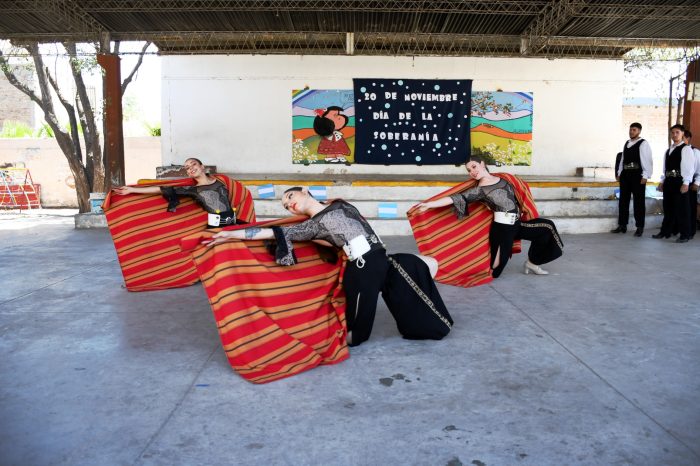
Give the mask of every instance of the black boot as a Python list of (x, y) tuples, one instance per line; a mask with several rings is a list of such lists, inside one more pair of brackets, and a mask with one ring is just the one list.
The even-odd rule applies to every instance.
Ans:
[(626, 226), (618, 226), (618, 227), (612, 230), (609, 231), (612, 233), (626, 233), (627, 229)]
[(643, 228), (637, 228), (634, 234), (635, 237), (641, 237), (643, 234)]

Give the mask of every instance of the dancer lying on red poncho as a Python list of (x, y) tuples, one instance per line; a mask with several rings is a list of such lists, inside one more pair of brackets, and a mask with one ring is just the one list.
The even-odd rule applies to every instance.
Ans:
[[(480, 203), (484, 203), (493, 214), (492, 220), (488, 218), (489, 214), (477, 209), (481, 219), (478, 225), (471, 224), (468, 228), (473, 228), (475, 235), (463, 251), (453, 251), (447, 256), (437, 257), (442, 269), (443, 262), (447, 263), (472, 255), (470, 259), (478, 264), (479, 258), (472, 249), (482, 248), (484, 252), (484, 243), (479, 241), (478, 235), (487, 225), (489, 229), (488, 238), (490, 258), (490, 274), (494, 279), (501, 275), (513, 251), (519, 252), (519, 244), (514, 249), (514, 243), (522, 239), (532, 241), (524, 267), (524, 273), (549, 274), (539, 266), (562, 256), (563, 243), (552, 221), (539, 217), (527, 185), (515, 176), (506, 174), (490, 175), (485, 163), (480, 157), (474, 156), (466, 165), (467, 172), (476, 183), (464, 184), (454, 188), (414, 207), (409, 213), (419, 246), (422, 253), (436, 256), (440, 255), (438, 246), (435, 254), (425, 250), (426, 237), (441, 235), (439, 231), (426, 231), (426, 219), (415, 219), (428, 210), (452, 205), (459, 221), (477, 211), (472, 204), (482, 207)], [(481, 276), (479, 283), (455, 283), (445, 280), (446, 283), (470, 286), (487, 282), (490, 278)], [(444, 228), (448, 231), (456, 226), (454, 220), (447, 219), (447, 224)], [(430, 228), (434, 230), (442, 228), (434, 223), (434, 219), (429, 219)], [(457, 225), (455, 234), (463, 233)], [(446, 238), (437, 242), (442, 244), (447, 243)], [(442, 281), (439, 273), (436, 280)]]
[(108, 194), (103, 206), (127, 288), (131, 291), (159, 290), (187, 286), (198, 281), (198, 276), (189, 254), (180, 250), (180, 238), (209, 228), (255, 221), (255, 213), (251, 194), (241, 183), (223, 175), (208, 175), (199, 159), (189, 158), (184, 162), (189, 178), (151, 181), (135, 186), (128, 186), (116, 188)]
[(179, 202), (178, 196), (185, 196), (193, 198), (208, 214), (208, 227), (213, 228), (227, 226), (239, 223), (249, 223), (236, 218), (236, 208), (231, 206), (230, 195), (228, 188), (221, 180), (209, 175), (201, 161), (196, 158), (188, 158), (184, 164), (188, 176), (194, 180), (194, 185), (186, 186), (125, 186), (112, 189), (118, 195), (135, 194), (163, 194), (169, 204), (167, 210), (174, 213)]
[(214, 245), (230, 240), (253, 240), (276, 239), (276, 262), (281, 265), (293, 265), (297, 263), (292, 242), (299, 241), (313, 241), (329, 246), (345, 249), (349, 260), (345, 268), (342, 281), (347, 303), (346, 317), (348, 333), (348, 343), (353, 347), (369, 339), (374, 320), (380, 290), (402, 333), (407, 338), (425, 338), (440, 339), (449, 332), (452, 321), (432, 280), (428, 265), (413, 254), (398, 254), (387, 256), (384, 246), (369, 224), (351, 204), (338, 199), (323, 205), (310, 195), (307, 190), (295, 186), (283, 194), (282, 204), (291, 214), (306, 215), (309, 219), (295, 225), (269, 228), (251, 227), (235, 230), (222, 231), (214, 235), (208, 245)]

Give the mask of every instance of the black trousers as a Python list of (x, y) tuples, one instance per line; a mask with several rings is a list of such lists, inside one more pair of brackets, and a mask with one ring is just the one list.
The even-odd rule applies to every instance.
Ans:
[(346, 319), (348, 331), (352, 331), (352, 342), (349, 346), (356, 346), (369, 339), (375, 318), (378, 296), (384, 285), (389, 268), (389, 264), (385, 249), (381, 248), (366, 253), (363, 257), (365, 262), (362, 268), (358, 267), (357, 261), (348, 262), (343, 279), (343, 285), (346, 296)]
[[(512, 225), (492, 222), (489, 236), (491, 256), (491, 265), (493, 277), (497, 278), (501, 274), (510, 258), (514, 240), (526, 239), (531, 242), (528, 254), (528, 260), (535, 265), (541, 265), (552, 261), (560, 257), (563, 253), (563, 243), (554, 224), (551, 220), (543, 218), (536, 218), (525, 222), (517, 221)], [(499, 265), (494, 268), (493, 263), (500, 248)]]
[(629, 219), (629, 209), (630, 199), (632, 196), (635, 223), (637, 229), (643, 229), (645, 224), (645, 196), (646, 184), (641, 184), (642, 176), (640, 170), (623, 170), (620, 176), (620, 193), (619, 204), (618, 225), (623, 227), (627, 226)]
[(692, 182), (688, 193), (689, 209), (689, 236), (692, 237), (694, 236), (697, 230), (697, 217), (698, 207), (697, 197), (698, 191), (692, 190)]
[(682, 194), (680, 191), (683, 181), (681, 177), (666, 177), (663, 182), (663, 205), (664, 215), (660, 232), (661, 234), (670, 235), (677, 231), (679, 232), (681, 238), (689, 238), (690, 227), (689, 222), (690, 217), (689, 210), (688, 192)]

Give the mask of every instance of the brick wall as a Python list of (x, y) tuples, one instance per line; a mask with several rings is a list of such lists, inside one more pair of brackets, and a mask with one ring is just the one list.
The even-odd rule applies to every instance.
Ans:
[[(643, 127), (643, 137), (646, 139), (667, 143), (668, 133), (668, 106), (642, 106), (628, 105), (623, 107), (623, 124), (626, 130), (629, 124), (637, 120)], [(675, 119), (675, 106), (672, 117)]]
[[(34, 104), (28, 97), (9, 83), (3, 73), (0, 73), (0, 130), (6, 120), (19, 121), (33, 127), (35, 123), (34, 110)], [(27, 78), (30, 76), (28, 72), (20, 73), (19, 79), (23, 82), (27, 82)]]
[[(614, 153), (621, 151), (624, 143), (628, 137), (627, 132), (630, 124), (634, 122), (640, 122), (643, 128), (641, 136), (651, 144), (654, 167), (652, 179), (658, 180), (662, 169), (662, 158), (665, 151), (668, 147), (668, 106), (638, 105), (624, 105), (622, 111), (622, 126), (619, 146)], [(675, 120), (675, 107), (672, 114)]]

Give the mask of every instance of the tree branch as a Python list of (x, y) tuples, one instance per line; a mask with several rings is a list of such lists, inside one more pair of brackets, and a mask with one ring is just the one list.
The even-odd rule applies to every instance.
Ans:
[(78, 132), (78, 125), (75, 113), (75, 108), (65, 99), (60, 90), (58, 85), (50, 73), (48, 67), (46, 67), (45, 72), (49, 82), (53, 88), (59, 100), (64, 107), (68, 115), (72, 138), (74, 142), (73, 145), (73, 152), (76, 159), (82, 162), (82, 150), (80, 146)]
[[(74, 135), (69, 134), (61, 128), (55, 113), (51, 92), (51, 87), (53, 87), (62, 103), (65, 107), (67, 102), (59, 92), (57, 84), (44, 65), (43, 59), (40, 52), (38, 42), (33, 42), (23, 46), (29, 53), (34, 63), (40, 95), (19, 81), (16, 76), (10, 69), (6, 59), (0, 51), (0, 66), (11, 84), (25, 94), (44, 111), (44, 119), (54, 132), (55, 140), (66, 158), (75, 181), (78, 204), (82, 213), (90, 210), (89, 197), (91, 185), (81, 158), (76, 157), (76, 146), (79, 147), (80, 142), (77, 135), (77, 129), (74, 129)], [(73, 113), (72, 129), (77, 126), (74, 122), (75, 112)]]
[[(123, 96), (129, 83), (131, 82), (135, 74), (141, 65), (144, 57), (144, 55), (147, 49), (151, 44), (151, 42), (147, 42), (142, 49), (137, 63), (133, 69), (130, 74), (123, 82), (121, 88), (121, 92), (122, 96)], [(118, 46), (119, 42), (117, 42), (116, 50), (118, 50)]]
[[(75, 42), (64, 42), (64, 46), (69, 55), (70, 68), (75, 82), (77, 95), (80, 103), (79, 107), (81, 123), (85, 122), (85, 126), (83, 126), (83, 137), (85, 141), (86, 149), (86, 165), (91, 186), (95, 179), (99, 179), (103, 172), (102, 155), (97, 127), (94, 112), (87, 93), (86, 87), (77, 58), (77, 51)], [(97, 170), (97, 176), (94, 175)]]
[(74, 153), (73, 144), (71, 137), (67, 132), (62, 130), (57, 119), (49, 86), (47, 77), (45, 72), (43, 59), (40, 52), (38, 42), (34, 42), (24, 46), (29, 52), (33, 59), (39, 87), (41, 95), (41, 100), (39, 104), (43, 111), (46, 122), (53, 129), (56, 140), (65, 154), (70, 154)]
[(76, 88), (88, 127), (87, 128), (91, 138), (97, 134), (96, 127), (94, 124), (95, 119), (93, 109), (88, 97), (85, 84), (81, 72), (80, 68), (77, 62), (77, 55), (76, 44), (73, 42), (65, 42), (64, 45), (69, 54), (70, 67), (76, 84)]

